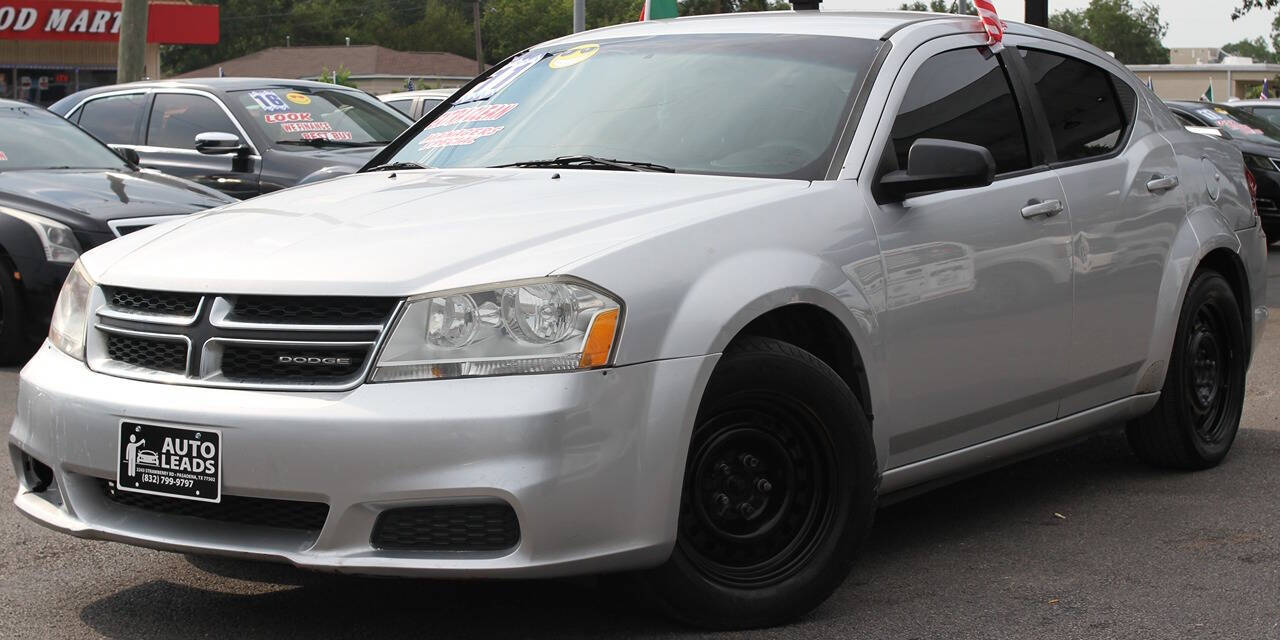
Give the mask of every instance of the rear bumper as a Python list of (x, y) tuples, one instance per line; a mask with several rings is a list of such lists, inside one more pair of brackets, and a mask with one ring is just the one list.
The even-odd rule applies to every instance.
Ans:
[(1249, 301), (1252, 312), (1247, 320), (1251, 322), (1251, 356), (1260, 343), (1267, 323), (1268, 309), (1266, 297), (1267, 285), (1267, 241), (1263, 228), (1257, 225), (1236, 232), (1240, 245), (1240, 256), (1246, 271), (1249, 287)]
[[(290, 393), (189, 387), (128, 380), (95, 373), (46, 344), (22, 372), (18, 411), (8, 440), (20, 483), (14, 505), (38, 523), (72, 535), (176, 551), (270, 559), (316, 569), (371, 574), (508, 577), (570, 575), (652, 566), (666, 559), (674, 542), (684, 459), (697, 404), (716, 357), (683, 358), (591, 372), (366, 385), (342, 393)], [(106, 498), (101, 483), (115, 477), (119, 422), (124, 419), (222, 429), (223, 495), (326, 503), (330, 511), (318, 533), (170, 515), (121, 505)], [(477, 502), (503, 502), (515, 509), (521, 540), (511, 549), (484, 552), (390, 551), (371, 545), (370, 534), (380, 512), (397, 507)], [(37, 494), (21, 468), (24, 455), (53, 468), (54, 487)]]

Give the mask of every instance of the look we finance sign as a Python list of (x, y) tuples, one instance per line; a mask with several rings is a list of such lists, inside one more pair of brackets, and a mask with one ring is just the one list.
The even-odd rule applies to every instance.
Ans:
[[(119, 36), (121, 9), (120, 2), (100, 2), (84, 0), (0, 0), (0, 40), (52, 40), (117, 41)], [(147, 38), (149, 43), (180, 44), (216, 44), (219, 39), (219, 7), (215, 5), (160, 4), (149, 4)]]

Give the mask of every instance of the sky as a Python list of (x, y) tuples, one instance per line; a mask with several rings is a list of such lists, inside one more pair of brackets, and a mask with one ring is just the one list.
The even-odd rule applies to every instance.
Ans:
[[(1231, 11), (1239, 3), (1235, 0), (1159, 0), (1153, 3), (1159, 6), (1162, 18), (1170, 27), (1163, 44), (1167, 47), (1216, 47), (1243, 39), (1261, 36), (1269, 40), (1274, 12), (1255, 10), (1239, 20), (1233, 22), (1230, 17)], [(896, 9), (902, 4), (902, 0), (824, 0), (821, 6), (825, 10), (869, 10)], [(1003, 18), (1023, 21), (1024, 0), (993, 0), (997, 10)], [(1088, 0), (1049, 0), (1050, 13), (1065, 9), (1081, 9), (1088, 5)], [(1143, 0), (1134, 0), (1135, 6)]]

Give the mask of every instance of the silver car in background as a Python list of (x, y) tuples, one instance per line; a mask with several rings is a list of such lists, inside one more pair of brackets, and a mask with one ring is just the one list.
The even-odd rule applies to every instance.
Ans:
[(656, 604), (683, 620), (708, 627), (741, 628), (781, 623), (815, 608), (846, 579), (881, 498), (948, 480), (1121, 423), (1137, 456), (1163, 468), (1204, 469), (1224, 460), (1239, 426), (1247, 367), (1264, 325), (1264, 241), (1241, 152), (1221, 141), (1189, 133), (1125, 67), (1094, 47), (1055, 32), (1010, 22), (1002, 51), (991, 50), (975, 18), (908, 13), (771, 13), (642, 22), (577, 34), (526, 50), (457, 91), (435, 118), (420, 120), (357, 174), (273, 194), (128, 236), (83, 255), (61, 296), (48, 343), (23, 371), (9, 446), (21, 482), (15, 505), (38, 523), (73, 535), (185, 552), (264, 558), (327, 571), (436, 577), (540, 577), (625, 571)]

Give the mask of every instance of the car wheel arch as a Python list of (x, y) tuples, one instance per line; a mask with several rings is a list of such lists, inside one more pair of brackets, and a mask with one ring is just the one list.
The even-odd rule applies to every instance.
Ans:
[[(1176, 329), (1183, 302), (1195, 273), (1205, 265), (1217, 269), (1230, 283), (1242, 307), (1243, 318), (1252, 317), (1250, 295), (1245, 268), (1239, 254), (1241, 249), (1240, 241), (1224, 216), (1214, 208), (1203, 207), (1190, 212), (1174, 237), (1165, 265), (1156, 305), (1149, 355), (1136, 393), (1158, 391), (1163, 385), (1167, 364), (1171, 356)], [(1252, 326), (1245, 328), (1251, 340)]]

